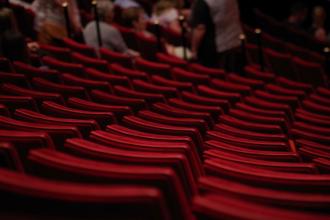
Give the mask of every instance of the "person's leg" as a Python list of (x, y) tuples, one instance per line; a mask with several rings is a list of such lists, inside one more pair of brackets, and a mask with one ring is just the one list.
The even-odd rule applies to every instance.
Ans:
[(217, 63), (219, 68), (226, 70), (226, 63), (227, 61), (226, 56), (226, 52), (221, 52), (223, 53), (218, 53), (217, 56)]
[(223, 69), (227, 72), (235, 72), (240, 73), (242, 69), (242, 63), (241, 52), (239, 47), (237, 47), (221, 53), (218, 53), (217, 57), (218, 59), (218, 66)]

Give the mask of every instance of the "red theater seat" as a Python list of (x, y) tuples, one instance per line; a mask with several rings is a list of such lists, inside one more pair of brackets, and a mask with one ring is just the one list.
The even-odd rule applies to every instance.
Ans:
[(84, 68), (82, 64), (78, 64), (74, 63), (61, 61), (54, 58), (48, 56), (44, 56), (42, 59), (42, 62), (47, 66), (50, 68), (57, 70), (61, 72), (69, 73), (81, 76), (85, 75), (84, 74)]
[(110, 105), (97, 103), (96, 102), (88, 101), (81, 99), (75, 98), (71, 97), (73, 98), (69, 98), (67, 104), (72, 107), (75, 108), (84, 110), (95, 111), (108, 111), (113, 113), (117, 116), (122, 117), (125, 115), (129, 115), (133, 113), (129, 106)]
[(330, 108), (329, 106), (325, 106), (321, 104), (315, 103), (314, 101), (310, 100), (305, 100), (302, 102), (302, 106), (308, 110), (309, 110), (318, 114), (328, 116), (330, 115)]
[(2, 104), (0, 104), (0, 115), (10, 117), (10, 113), (6, 106)]
[(151, 109), (162, 114), (174, 117), (183, 118), (193, 118), (202, 119), (206, 121), (208, 123), (209, 127), (212, 127), (214, 123), (214, 122), (210, 114), (210, 113), (201, 112), (190, 110), (186, 110), (178, 107), (174, 107), (170, 105), (163, 103), (156, 103), (151, 106)]
[(135, 32), (135, 38), (137, 42), (138, 50), (143, 58), (145, 59), (152, 60), (156, 60), (156, 58), (155, 56), (158, 51), (158, 44), (157, 39), (153, 36), (146, 36), (144, 33), (140, 32)]
[(3, 83), (9, 83), (24, 87), (28, 88), (30, 87), (30, 83), (28, 82), (27, 78), (24, 74), (18, 73), (12, 73), (4, 72), (0, 72), (0, 81)]
[(287, 151), (288, 149), (287, 143), (280, 141), (261, 141), (245, 138), (241, 138), (233, 136), (228, 134), (224, 134), (218, 131), (208, 131), (207, 134), (207, 139), (212, 140), (217, 140), (217, 141), (229, 144), (236, 146), (245, 148), (250, 149), (262, 150), (281, 151)]
[(252, 66), (246, 66), (244, 69), (244, 70), (249, 78), (251, 78), (264, 81), (265, 82), (269, 82), (274, 80), (275, 76), (273, 73), (267, 72), (263, 72)]
[(71, 50), (67, 48), (64, 48), (51, 45), (45, 44), (41, 44), (40, 47), (40, 49), (46, 52), (47, 54), (48, 55), (53, 57), (59, 60), (66, 61), (66, 62), (70, 62), (71, 60)]
[(283, 134), (283, 129), (278, 125), (271, 125), (254, 122), (250, 122), (243, 120), (241, 120), (235, 117), (228, 115), (221, 115), (219, 118), (220, 123), (223, 123), (231, 126), (236, 127), (250, 131), (254, 131), (263, 133), (268, 134)]
[(327, 98), (317, 94), (311, 94), (308, 98), (312, 101), (318, 104), (326, 106), (329, 102), (330, 104), (330, 98)]
[[(149, 150), (145, 149), (145, 150), (130, 148), (116, 147), (113, 145), (103, 145), (93, 142), (75, 138), (76, 139), (68, 139), (65, 144), (65, 150), (69, 152), (74, 155), (82, 157), (101, 161), (110, 162), (110, 161), (124, 164), (149, 165), (154, 166), (152, 165), (167, 167), (173, 167), (179, 175), (187, 175), (180, 171), (181, 168), (186, 169), (189, 165), (182, 155), (177, 153), (171, 152), (160, 152), (151, 148)], [(200, 175), (197, 169), (195, 172), (195, 167), (193, 167), (192, 172), (194, 175), (194, 179), (197, 181)], [(194, 184), (194, 193), (196, 193), (196, 184), (194, 181), (190, 184)], [(187, 188), (191, 188), (191, 186), (186, 186)]]
[(281, 86), (289, 89), (296, 90), (294, 89), (299, 90), (311, 91), (313, 90), (313, 86), (312, 85), (308, 83), (304, 83), (291, 80), (288, 79), (284, 77), (276, 77), (275, 81)]
[(188, 136), (193, 139), (200, 152), (202, 152), (202, 138), (198, 130), (194, 128), (190, 128), (179, 126), (167, 125), (148, 121), (135, 116), (125, 116), (123, 120), (123, 123), (128, 126), (142, 131), (154, 133), (159, 134), (173, 135), (182, 136)]
[(254, 89), (263, 87), (264, 83), (262, 80), (254, 79), (246, 77), (244, 77), (234, 73), (231, 73), (226, 76), (226, 77), (229, 82), (232, 82), (237, 84), (249, 86), (249, 87), (254, 88)]
[(220, 159), (237, 163), (244, 165), (248, 167), (255, 167), (263, 169), (292, 173), (309, 173), (314, 174), (318, 173), (317, 169), (313, 163), (292, 162), (286, 162), (268, 161), (255, 159), (236, 155), (234, 154), (218, 150), (209, 150), (204, 152), (204, 159)]
[(295, 109), (299, 103), (298, 100), (298, 98), (294, 96), (284, 95), (273, 94), (269, 92), (260, 90), (256, 90), (255, 92), (254, 90), (254, 95), (259, 98), (263, 99), (267, 101), (267, 100), (271, 100), (272, 102), (283, 103), (281, 104), (286, 104), (290, 105), (292, 109)]
[(185, 69), (176, 67), (171, 70), (172, 79), (173, 78), (176, 80), (186, 82), (190, 82), (197, 85), (198, 84), (209, 84), (210, 80), (209, 76), (205, 75), (198, 74), (193, 72), (187, 71)]
[(218, 79), (212, 79), (210, 83), (211, 87), (212, 87), (218, 90), (232, 92), (239, 93), (242, 95), (249, 95), (251, 91), (251, 90), (250, 86), (244, 85), (243, 85), (236, 83), (226, 81)]
[(90, 57), (97, 57), (94, 48), (91, 47), (86, 45), (86, 44), (79, 43), (69, 38), (64, 38), (63, 41), (64, 44), (73, 51), (79, 53), (83, 54)]
[(147, 73), (143, 72), (144, 71), (130, 69), (128, 68), (115, 63), (109, 65), (110, 71), (115, 74), (117, 74), (121, 76), (125, 76), (131, 79), (140, 79), (144, 80), (149, 81), (149, 77)]
[(268, 206), (264, 204), (258, 204), (240, 199), (227, 196), (211, 195), (207, 195), (205, 196), (199, 196), (194, 200), (193, 209), (194, 214), (197, 216), (197, 219), (215, 219), (219, 218), (219, 216), (230, 219), (239, 219), (243, 218), (254, 219), (286, 219), (291, 220), (302, 219), (311, 220), (316, 218), (319, 219), (328, 219), (329, 215), (325, 214), (317, 213), (311, 211), (309, 212), (298, 210), (289, 210), (285, 208), (280, 208), (276, 207)]
[(282, 127), (283, 133), (287, 131), (289, 128), (289, 126), (285, 118), (257, 115), (253, 113), (250, 113), (250, 112), (238, 109), (231, 109), (228, 114), (238, 119), (243, 120), (247, 122), (264, 124), (265, 125), (278, 125)]
[(193, 64), (189, 64), (189, 67), (190, 71), (204, 75), (207, 75), (211, 77), (218, 78), (225, 78), (225, 74), (224, 70), (213, 68), (206, 67), (196, 63), (191, 63)]
[(95, 120), (87, 119), (69, 119), (57, 117), (54, 117), (42, 114), (32, 111), (24, 109), (17, 109), (15, 112), (15, 116), (21, 119), (26, 121), (40, 123), (47, 124), (60, 125), (73, 126), (77, 127), (84, 137), (88, 137), (88, 134), (93, 130), (98, 130), (101, 128)]
[(209, 129), (207, 124), (204, 120), (200, 119), (186, 118), (181, 118), (166, 116), (167, 115), (157, 113), (153, 111), (147, 110), (142, 110), (138, 112), (138, 116), (147, 120), (170, 125), (175, 125), (180, 126), (191, 127), (199, 129), (200, 133), (204, 134), (208, 129)]
[(88, 78), (92, 80), (106, 81), (107, 82), (111, 84), (109, 85), (118, 85), (131, 86), (131, 84), (130, 79), (126, 76), (122, 76), (109, 73), (105, 73), (91, 68), (85, 68), (85, 72)]
[(294, 161), (296, 162), (300, 160), (300, 159), (297, 153), (291, 152), (282, 151), (260, 150), (250, 149), (236, 146), (234, 145), (221, 142), (215, 140), (205, 141), (205, 149), (213, 149), (228, 152), (236, 155), (241, 156), (258, 159), (262, 160), (287, 162)]
[(209, 87), (205, 85), (200, 85), (196, 87), (199, 95), (200, 94), (209, 97), (223, 99), (227, 100), (232, 104), (240, 100), (241, 99), (241, 95), (238, 93), (231, 92), (227, 92)]
[(207, 193), (214, 193), (218, 194), (223, 193), (229, 196), (233, 197), (242, 198), (259, 203), (285, 207), (289, 208), (313, 210), (324, 209), (328, 206), (329, 200), (328, 196), (323, 194), (303, 192), (290, 192), (283, 190), (276, 190), (269, 188), (262, 187), (258, 187), (222, 178), (210, 177), (204, 177), (200, 179), (200, 183), (199, 188)]
[(320, 149), (316, 149), (308, 147), (302, 146), (304, 147), (299, 148), (298, 151), (302, 157), (303, 157), (310, 160), (313, 159), (319, 158), (330, 159), (330, 153), (322, 150)]
[(223, 114), (223, 111), (221, 107), (217, 106), (211, 106), (199, 104), (195, 104), (191, 102), (180, 100), (182, 99), (176, 98), (172, 98), (168, 100), (169, 104), (178, 108), (180, 108), (190, 111), (188, 110), (205, 113), (210, 113), (213, 117), (215, 120), (219, 115)]
[(115, 94), (130, 98), (134, 98), (143, 99), (147, 101), (147, 103), (160, 102), (166, 102), (166, 100), (164, 96), (159, 92), (158, 93), (144, 92), (137, 91), (126, 87), (120, 86), (115, 86), (114, 89)]
[(39, 77), (42, 78), (48, 79), (52, 81), (58, 81), (61, 74), (58, 71), (54, 70), (37, 68), (28, 64), (18, 61), (16, 61), (12, 63), (17, 73), (21, 73), (27, 76), (27, 78)]
[(182, 82), (165, 78), (160, 76), (154, 75), (151, 76), (151, 81), (156, 84), (166, 86), (174, 87), (178, 89), (179, 90), (186, 90), (191, 91), (195, 88), (193, 88), (193, 84), (189, 82)]
[(9, 94), (23, 96), (28, 96), (33, 97), (36, 101), (41, 102), (46, 100), (53, 101), (60, 103), (64, 103), (64, 100), (62, 96), (58, 93), (44, 92), (31, 89), (24, 88), (11, 84), (7, 83), (1, 85), (1, 90), (6, 93)]
[(116, 118), (114, 117), (113, 113), (106, 111), (90, 111), (71, 108), (52, 102), (47, 101), (42, 103), (42, 112), (58, 117), (58, 116), (66, 118), (79, 119), (93, 119), (97, 121), (102, 128), (110, 123), (112, 123), (116, 122)]
[(175, 87), (163, 86), (158, 85), (148, 82), (141, 80), (133, 80), (132, 82), (134, 89), (139, 90), (137, 91), (156, 93), (160, 93), (167, 97), (176, 97), (178, 92), (176, 88)]
[(0, 95), (0, 103), (4, 104), (9, 109), (7, 110), (13, 111), (17, 108), (22, 108), (31, 109), (35, 111), (38, 111), (39, 109), (35, 101), (32, 97), (26, 96), (16, 96)]
[(89, 99), (89, 95), (88, 94), (82, 86), (78, 86), (66, 85), (52, 82), (42, 78), (36, 77), (32, 79), (32, 81), (33, 87), (37, 89), (42, 91), (49, 92), (60, 93), (63, 97), (67, 98), (71, 96)]
[(63, 74), (61, 77), (61, 78), (64, 83), (65, 84), (69, 85), (73, 85), (80, 86), (88, 90), (98, 89), (106, 91), (112, 91), (112, 89), (111, 85), (107, 82), (106, 82), (99, 80), (94, 80), (88, 79), (73, 75), (69, 74)]
[(0, 167), (12, 170), (19, 172), (24, 172), (24, 168), (22, 163), (16, 150), (14, 145), (9, 142), (4, 142), (0, 141)]
[[(79, 218), (85, 220), (92, 218), (119, 219), (130, 219), (134, 218), (149, 219), (159, 219), (166, 220), (170, 219), (168, 207), (166, 204), (164, 195), (160, 190), (155, 187), (137, 185), (117, 184), (109, 183), (105, 185), (67, 182), (63, 182), (34, 177), (2, 169), (0, 169), (0, 189), (1, 197), (7, 201), (6, 204), (1, 206), (1, 218), (13, 219), (14, 218), (27, 218), (39, 220), (54, 216), (66, 220)], [(15, 209), (15, 213), (7, 211)]]
[(173, 67), (178, 67), (185, 68), (187, 66), (187, 62), (184, 60), (175, 56), (170, 55), (163, 53), (157, 53), (156, 56), (158, 62), (167, 64)]
[(316, 164), (316, 166), (322, 171), (320, 172), (330, 173), (330, 159), (321, 158), (317, 158), (312, 161)]
[(328, 98), (330, 97), (330, 89), (328, 88), (323, 87), (319, 86), (318, 88), (317, 86), (316, 92), (320, 95), (325, 97)]
[(7, 58), (0, 56), (0, 69), (1, 71), (10, 72), (14, 72), (14, 71), (13, 67), (11, 63)]
[(30, 172), (36, 175), (45, 176), (59, 180), (68, 180), (77, 182), (92, 183), (99, 182), (97, 183), (107, 184), (111, 183), (126, 184), (128, 183), (156, 187), (164, 193), (166, 199), (166, 203), (170, 208), (169, 214), (174, 218), (189, 219), (191, 214), (188, 206), (188, 202), (184, 195), (183, 185), (176, 174), (172, 169), (153, 166), (149, 166), (127, 165), (115, 163), (108, 163), (83, 159), (65, 154), (44, 149), (31, 151), (28, 158), (30, 163)]
[(132, 59), (129, 55), (113, 51), (110, 50), (105, 48), (102, 48), (98, 51), (100, 51), (100, 54), (101, 58), (109, 62), (110, 63), (117, 63), (123, 66), (130, 68), (132, 68)]
[(53, 139), (55, 143), (59, 146), (63, 146), (64, 141), (66, 138), (73, 137), (82, 137), (82, 136), (79, 130), (75, 127), (71, 125), (60, 125), (41, 123), (32, 122), (28, 122), (17, 120), (2, 116), (0, 116), (0, 128), (3, 129), (13, 130), (24, 131), (43, 131), (48, 133)]
[(315, 85), (327, 85), (326, 81), (326, 77), (323, 68), (320, 64), (304, 60), (297, 57), (294, 57), (292, 61), (293, 62), (293, 66), (301, 81), (307, 83), (309, 83)]
[(106, 104), (115, 105), (128, 106), (132, 108), (135, 111), (146, 107), (146, 103), (144, 99), (138, 98), (130, 98), (114, 95), (103, 91), (97, 90), (92, 90), (91, 95), (93, 100), (97, 102)]
[[(90, 138), (94, 141), (103, 145), (113, 147), (120, 149), (130, 150), (142, 152), (156, 152), (156, 156), (160, 152), (165, 153), (176, 154), (175, 158), (172, 157), (172, 165), (166, 167), (171, 167), (175, 169), (178, 175), (182, 182), (185, 186), (186, 196), (190, 198), (197, 193), (195, 183), (193, 179), (192, 168), (197, 163), (194, 163), (194, 155), (191, 151), (187, 145), (179, 142), (174, 143), (174, 142), (159, 141), (155, 142), (150, 140), (144, 140), (137, 138), (128, 137), (121, 135), (108, 132), (100, 131), (96, 131), (91, 134)], [(148, 157), (148, 154), (145, 156)]]
[(109, 71), (108, 66), (108, 62), (104, 60), (96, 58), (89, 57), (81, 54), (79, 53), (75, 53), (75, 52), (71, 54), (72, 61), (75, 63), (78, 63), (83, 65), (86, 67), (88, 67), (96, 69), (100, 71), (107, 72)]
[(255, 107), (264, 109), (273, 110), (278, 110), (283, 111), (286, 113), (287, 117), (291, 118), (293, 117), (293, 113), (291, 108), (289, 105), (285, 104), (278, 103), (274, 102), (271, 100), (266, 100), (268, 101), (255, 97), (245, 97), (243, 101)]
[(291, 96), (295, 96), (301, 99), (305, 97), (306, 95), (306, 91), (302, 90), (304, 89), (288, 88), (279, 85), (273, 84), (267, 84), (265, 87), (266, 90), (272, 93), (280, 95)]
[(188, 91), (184, 91), (180, 93), (180, 94), (183, 100), (189, 102), (196, 104), (214, 106), (219, 106), (226, 112), (228, 111), (231, 105), (230, 104), (227, 100), (208, 97), (200, 95)]
[(143, 71), (149, 74), (154, 75), (159, 75), (169, 79), (170, 76), (170, 72), (171, 66), (167, 64), (149, 61), (142, 58), (139, 58), (135, 60), (135, 66), (138, 70)]
[(45, 147), (53, 149), (55, 149), (55, 146), (52, 140), (49, 135), (45, 132), (37, 131), (27, 131), (5, 130), (0, 130), (0, 141), (13, 143), (16, 148), (17, 148), (19, 152), (24, 152), (24, 153), (28, 152), (29, 148)]
[(291, 55), (292, 54), (279, 52), (268, 48), (267, 47), (264, 51), (265, 60), (266, 60), (268, 68), (278, 76), (281, 76), (292, 79), (297, 81), (299, 79), (298, 76), (294, 70), (292, 64), (291, 59)]
[(263, 116), (277, 117), (284, 118), (288, 121), (289, 120), (287, 115), (286, 115), (284, 111), (280, 110), (265, 109), (260, 107), (256, 107), (251, 105), (247, 103), (244, 103), (240, 102), (235, 104), (235, 107), (238, 109), (258, 115)]
[(207, 174), (227, 178), (231, 178), (243, 182), (256, 185), (274, 187), (274, 189), (290, 189), (294, 191), (306, 192), (307, 191), (311, 193), (314, 192), (326, 192), (325, 190), (329, 187), (330, 181), (329, 182), (330, 175), (310, 174), (289, 173), (285, 172), (274, 171), (266, 170), (258, 168), (244, 166), (238, 163), (230, 162), (224, 160), (216, 159), (206, 160), (204, 165)]
[(253, 131), (242, 128), (236, 126), (224, 124), (221, 123), (214, 126), (214, 131), (218, 131), (224, 134), (227, 134), (240, 138), (240, 137), (254, 140), (267, 141), (287, 141), (288, 137), (284, 134), (267, 134), (260, 132)]

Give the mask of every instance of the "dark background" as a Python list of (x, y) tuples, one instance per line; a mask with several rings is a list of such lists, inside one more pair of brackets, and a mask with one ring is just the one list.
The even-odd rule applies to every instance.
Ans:
[[(256, 24), (253, 14), (253, 8), (258, 8), (263, 12), (275, 18), (280, 21), (284, 20), (288, 16), (290, 12), (290, 8), (293, 3), (297, 2), (297, 0), (284, 0), (286, 1), (278, 0), (272, 0), (274, 1), (266, 0), (238, 0), (240, 5), (242, 20), (245, 23), (252, 25)], [(311, 18), (310, 15), (312, 8), (317, 5), (321, 5), (324, 6), (328, 15), (327, 16), (326, 26), (329, 31), (330, 27), (330, 0), (300, 0), (310, 7), (309, 15), (306, 22), (307, 24), (310, 23)]]

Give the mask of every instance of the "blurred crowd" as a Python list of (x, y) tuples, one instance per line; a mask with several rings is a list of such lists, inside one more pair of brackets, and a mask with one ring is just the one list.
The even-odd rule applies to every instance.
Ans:
[[(156, 24), (180, 37), (182, 33), (187, 41), (186, 57), (207, 66), (224, 68), (229, 71), (235, 71), (240, 59), (240, 44), (239, 35), (243, 33), (240, 17), (240, 13), (237, 0), (117, 0), (113, 1), (107, 0), (98, 0), (97, 5), (101, 37), (103, 47), (132, 56), (140, 56), (139, 52), (128, 46), (121, 33), (120, 28), (126, 28), (146, 38), (157, 38), (155, 32), (150, 31), (150, 24)], [(1, 7), (0, 12), (0, 55), (12, 58), (24, 60), (25, 54), (37, 52), (40, 44), (53, 44), (68, 36), (68, 18), (72, 37), (98, 49), (99, 45), (96, 29), (95, 15), (90, 0), (8, 0), (10, 1), (0, 0)], [(285, 22), (296, 28), (302, 29), (321, 41), (329, 41), (329, 34), (324, 25), (327, 14), (325, 9), (321, 6), (316, 6), (312, 9), (299, 2), (292, 5), (291, 13)], [(36, 34), (35, 39), (27, 38), (21, 34), (16, 22), (15, 16), (8, 4), (18, 5), (34, 12), (34, 30)], [(177, 45), (162, 39), (165, 51), (169, 54), (183, 58), (182, 45)], [(309, 27), (303, 26), (309, 12), (313, 18)], [(63, 5), (67, 5), (67, 20), (63, 11)]]

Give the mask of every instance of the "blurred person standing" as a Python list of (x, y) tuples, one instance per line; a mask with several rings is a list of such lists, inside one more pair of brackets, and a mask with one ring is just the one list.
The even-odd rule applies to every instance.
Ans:
[(205, 66), (214, 67), (219, 67), (224, 69), (227, 71), (240, 71), (240, 62), (241, 56), (239, 47), (240, 45), (239, 35), (243, 33), (240, 20), (240, 14), (238, 4), (236, 0), (195, 0), (192, 6), (191, 17), (190, 21), (192, 29), (192, 46), (191, 44), (192, 57)]

